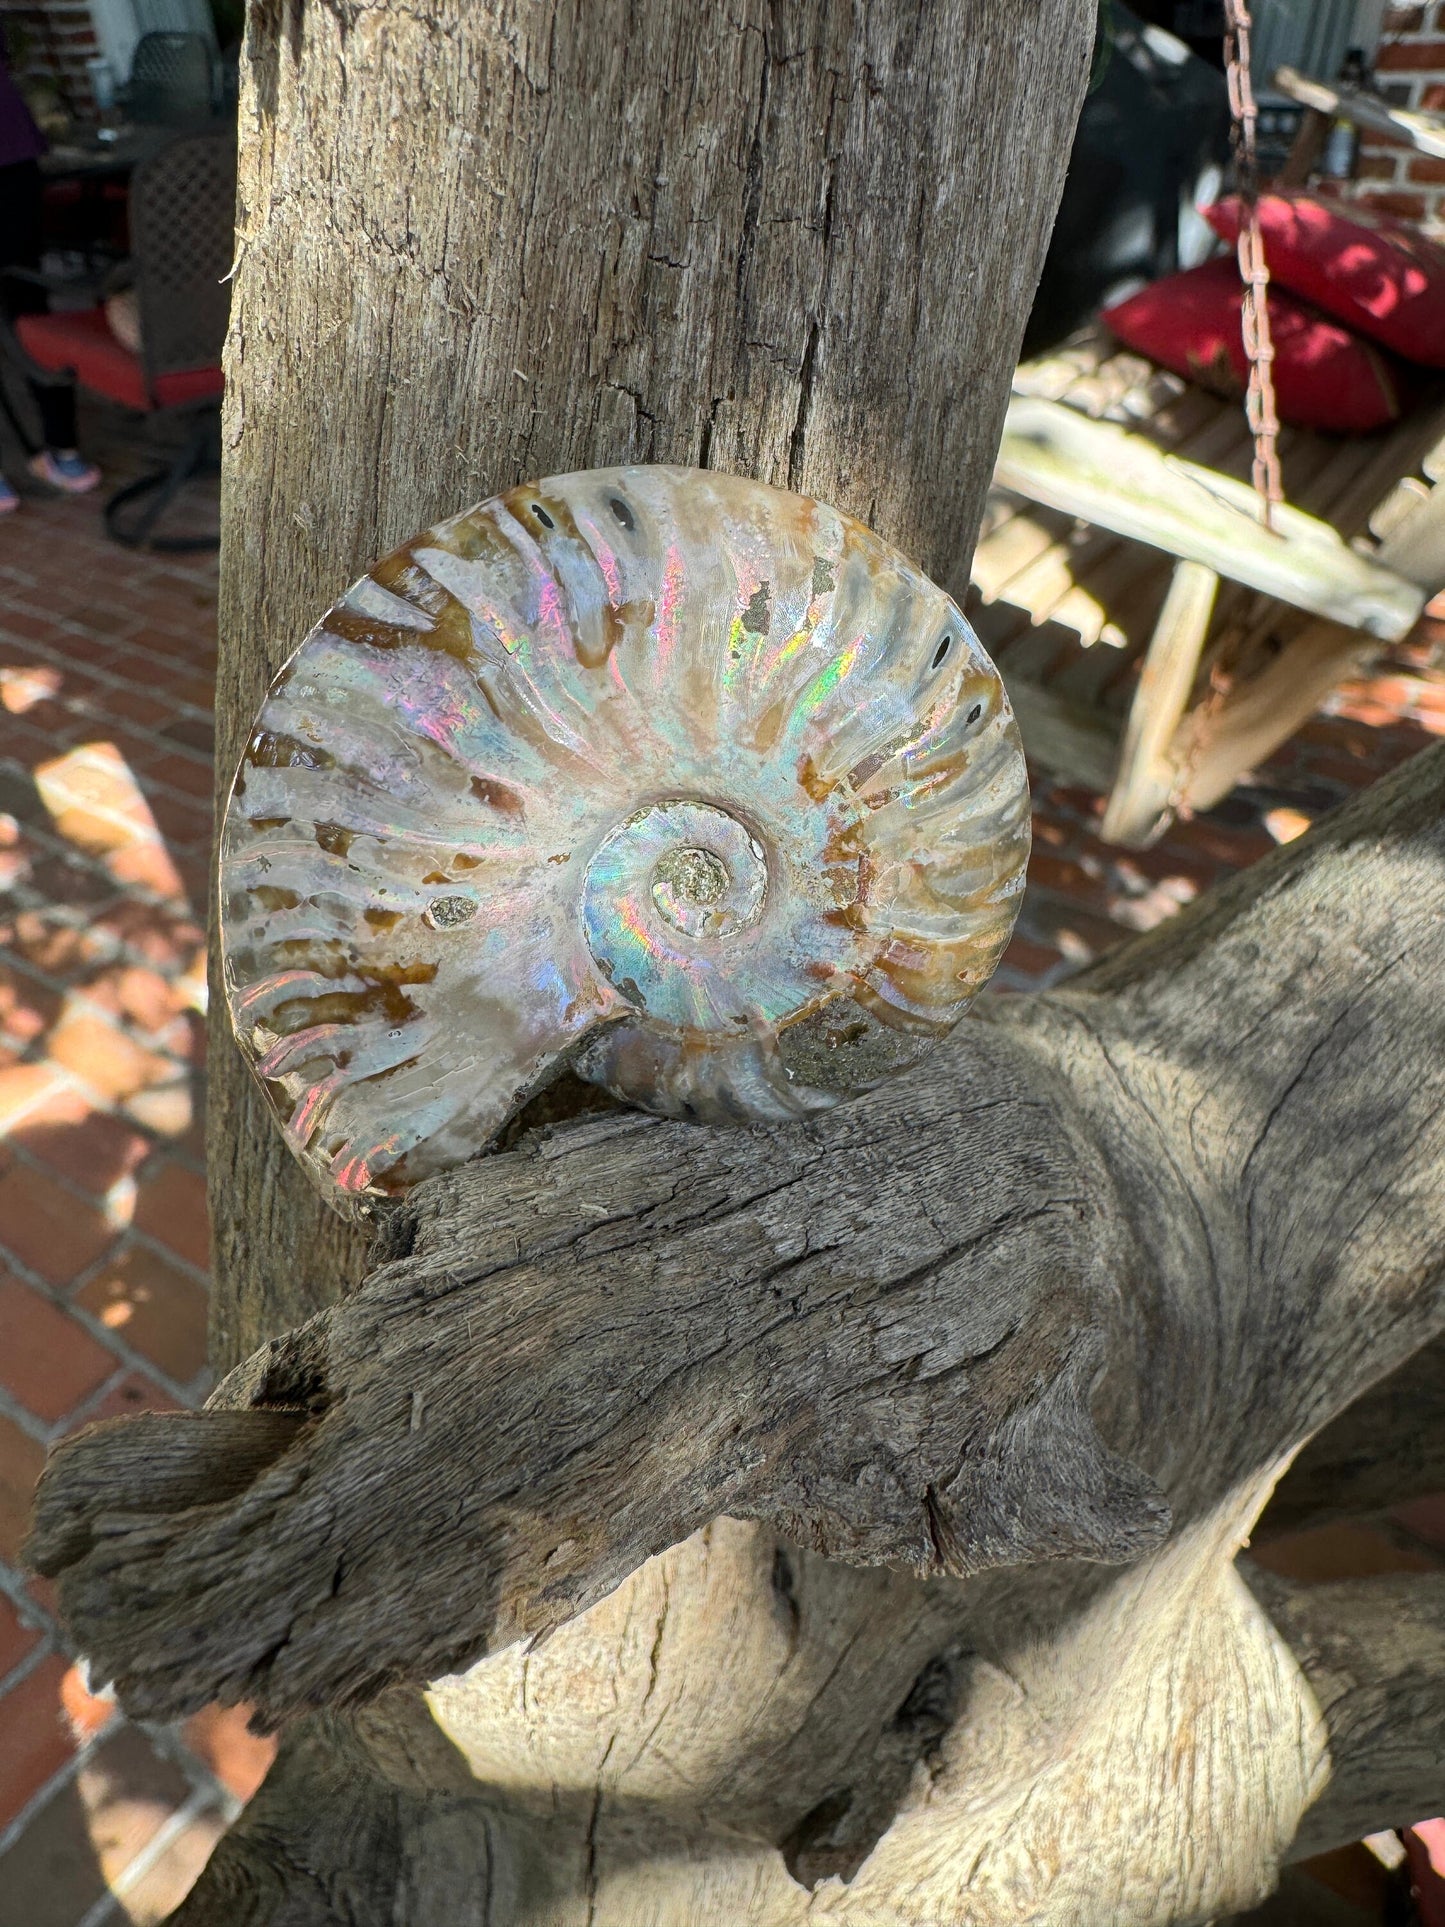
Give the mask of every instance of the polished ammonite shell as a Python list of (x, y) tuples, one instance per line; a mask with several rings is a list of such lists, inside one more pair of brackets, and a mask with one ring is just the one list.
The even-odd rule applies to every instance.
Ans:
[(823, 504), (715, 472), (638, 466), (573, 474), (515, 489), (420, 535), (377, 565), (335, 604), (280, 673), (264, 702), (234, 784), (220, 842), (224, 979), (236, 1033), (302, 1162), (342, 1208), (393, 1193), (484, 1148), (507, 1119), (564, 1066), (653, 1111), (714, 1122), (795, 1117), (879, 1082), (952, 1026), (994, 967), (1015, 919), (1029, 843), (1028, 791), (1018, 734), (998, 675), (951, 599), (870, 530)]

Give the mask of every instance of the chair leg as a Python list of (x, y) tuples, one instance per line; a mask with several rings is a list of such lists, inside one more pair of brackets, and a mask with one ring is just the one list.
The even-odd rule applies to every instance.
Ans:
[[(104, 519), (109, 536), (126, 547), (139, 547), (148, 543), (156, 552), (185, 553), (206, 551), (219, 547), (219, 537), (152, 537), (152, 531), (185, 482), (201, 467), (213, 434), (213, 420), (209, 415), (198, 418), (185, 444), (168, 469), (154, 471), (119, 489), (105, 504)], [(136, 520), (127, 524), (122, 512), (135, 502), (146, 504)]]

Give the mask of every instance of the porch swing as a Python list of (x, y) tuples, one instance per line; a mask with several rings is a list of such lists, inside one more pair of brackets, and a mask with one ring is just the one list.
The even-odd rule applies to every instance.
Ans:
[[(1428, 598), (1445, 588), (1445, 491), (1432, 486), (1445, 472), (1445, 388), (1439, 386), (1390, 431), (1348, 440), (1279, 427), (1273, 418), (1266, 311), (1262, 299), (1245, 412), (1114, 348), (1101, 330), (1018, 369), (973, 572), (971, 616), (1006, 677), (1031, 759), (1051, 774), (1107, 794), (1101, 834), (1116, 845), (1147, 847), (1179, 813), (1209, 808), (1308, 719), (1337, 684), (1413, 628)], [(1231, 0), (1231, 92), (1241, 176), (1251, 214), (1239, 237), (1247, 307), (1266, 279), (1253, 203), (1253, 102), (1248, 83), (1248, 13)], [(1321, 123), (1368, 113), (1349, 89), (1339, 93), (1282, 70), (1274, 84), (1306, 105)], [(1445, 145), (1445, 125), (1429, 116), (1394, 114), (1392, 132), (1429, 153)], [(1273, 452), (1277, 433), (1293, 499), (1280, 501)], [(1307, 148), (1320, 130), (1308, 121), (1299, 145)]]

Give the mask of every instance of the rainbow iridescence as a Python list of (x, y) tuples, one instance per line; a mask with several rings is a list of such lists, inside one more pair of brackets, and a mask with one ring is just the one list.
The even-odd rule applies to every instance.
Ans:
[(1028, 849), (1028, 793), (1017, 732), (997, 674), (953, 602), (878, 536), (822, 504), (713, 472), (630, 467), (557, 477), (501, 496), (416, 537), (351, 588), (308, 637), (269, 691), (237, 776), (221, 837), (221, 899), (226, 988), (236, 1033), (298, 1156), (336, 1204), (349, 1209), (472, 1156), (564, 1065), (655, 1111), (715, 1121), (795, 1117), (878, 1081), (952, 1026), (991, 972), (1013, 926)]

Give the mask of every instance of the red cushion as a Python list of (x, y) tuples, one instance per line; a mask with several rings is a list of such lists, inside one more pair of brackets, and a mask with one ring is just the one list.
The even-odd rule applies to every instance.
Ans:
[(168, 408), (220, 399), (223, 391), (223, 371), (218, 365), (162, 374), (156, 377), (153, 388), (157, 408)]
[(56, 372), (71, 372), (80, 384), (121, 405), (144, 411), (206, 401), (220, 397), (223, 381), (220, 367), (206, 367), (158, 376), (152, 393), (148, 395), (142, 361), (122, 344), (111, 331), (102, 307), (82, 311), (21, 316), (15, 321), (16, 331), (26, 352), (44, 368)]
[[(1408, 359), (1433, 367), (1445, 367), (1445, 251), (1407, 224), (1351, 205), (1333, 205), (1302, 196), (1261, 195), (1259, 205), (1266, 260), (1273, 281), (1315, 303), (1319, 308)], [(1242, 218), (1238, 196), (1230, 196), (1205, 212), (1220, 237), (1234, 244)]]
[[(1307, 427), (1346, 432), (1364, 432), (1395, 420), (1402, 409), (1397, 368), (1384, 353), (1271, 283), (1267, 302), (1274, 352), (1273, 375), (1279, 418)], [(1103, 319), (1121, 342), (1169, 369), (1225, 396), (1243, 397), (1249, 370), (1241, 335), (1242, 288), (1235, 260), (1223, 257), (1154, 283), (1103, 313)]]

